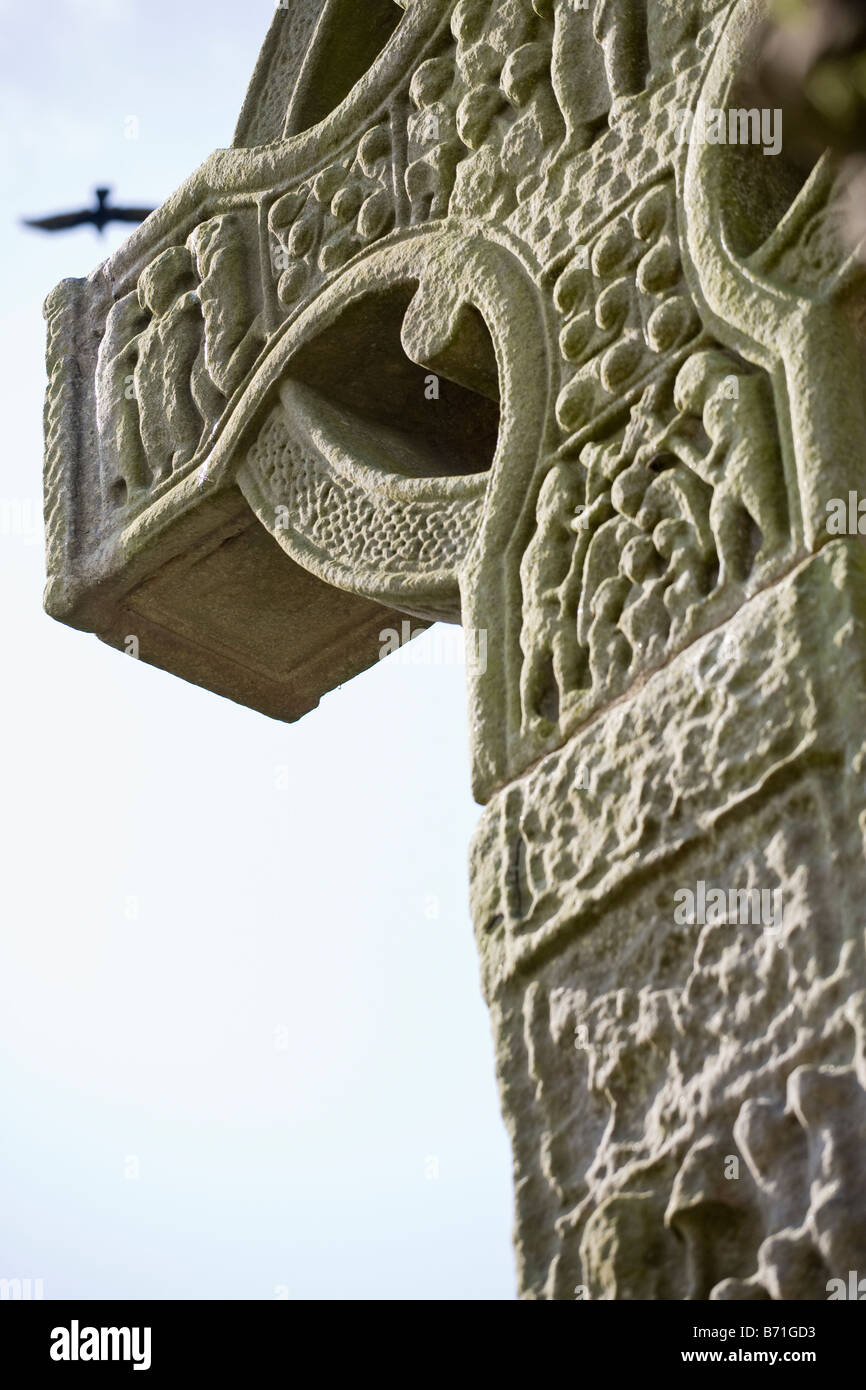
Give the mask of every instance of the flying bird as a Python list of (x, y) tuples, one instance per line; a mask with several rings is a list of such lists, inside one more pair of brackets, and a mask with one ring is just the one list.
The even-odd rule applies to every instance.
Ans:
[(25, 219), (23, 225), (51, 232), (61, 231), (84, 225), (93, 225), (101, 235), (109, 222), (140, 223), (152, 212), (153, 208), (125, 208), (109, 206), (108, 201), (111, 188), (97, 188), (95, 192), (97, 200), (97, 207), (35, 219)]

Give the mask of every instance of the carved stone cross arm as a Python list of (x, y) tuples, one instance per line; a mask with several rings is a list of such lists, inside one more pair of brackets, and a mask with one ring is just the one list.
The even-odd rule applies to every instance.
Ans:
[(379, 659), (385, 631), (404, 617), (463, 623), (468, 636), (473, 788), (486, 807), (473, 849), (473, 908), (516, 1172), (520, 1291), (536, 1298), (811, 1298), (865, 1259), (863, 1144), (866, 1139), (863, 930), (863, 551), (858, 518), (866, 442), (866, 278), (841, 234), (846, 176), (828, 154), (804, 170), (786, 152), (778, 112), (750, 108), (738, 93), (764, 17), (754, 0), (365, 0), (289, 0), (276, 11), (231, 148), (217, 153), (87, 281), (64, 281), (50, 297), (46, 431), (47, 611), (122, 648), (134, 635), (141, 658), (280, 719), (297, 719), (329, 689)]

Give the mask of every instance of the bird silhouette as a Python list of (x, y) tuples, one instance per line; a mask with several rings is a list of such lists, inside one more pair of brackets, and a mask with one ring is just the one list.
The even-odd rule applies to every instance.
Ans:
[(97, 188), (95, 192), (97, 200), (97, 207), (35, 219), (24, 219), (23, 225), (50, 232), (61, 231), (84, 225), (93, 225), (101, 235), (106, 225), (112, 222), (140, 223), (152, 212), (153, 208), (125, 208), (109, 206), (108, 201), (111, 188)]

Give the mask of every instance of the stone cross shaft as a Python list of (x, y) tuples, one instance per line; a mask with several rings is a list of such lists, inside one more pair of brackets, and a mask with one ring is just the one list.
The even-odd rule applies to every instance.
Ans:
[(285, 721), (300, 718), (324, 693), (379, 659), (383, 631), (410, 620), (462, 623), (467, 632), (473, 790), (485, 807), (471, 852), (471, 899), (504, 1113), (513, 1142), (520, 1295), (540, 1299), (824, 1299), (866, 1273), (866, 790), (866, 505), (866, 274), (844, 237), (845, 172), (829, 153), (803, 168), (787, 152), (778, 111), (756, 109), (739, 91), (765, 15), (757, 0), (285, 0), (276, 10), (230, 149), (216, 153), (87, 280), (66, 280), (49, 296), (45, 477), (49, 614), (197, 684)]

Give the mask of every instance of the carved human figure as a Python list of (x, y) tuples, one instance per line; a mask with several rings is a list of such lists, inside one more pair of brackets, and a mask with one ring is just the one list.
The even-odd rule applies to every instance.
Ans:
[[(694, 354), (680, 369), (673, 392), (678, 413), (667, 434), (665, 445), (713, 489), (709, 518), (720, 564), (720, 584), (727, 578), (742, 582), (747, 576), (753, 563), (785, 544), (788, 533), (787, 501), (769, 390), (762, 375), (750, 372), (721, 351), (711, 349)], [(695, 437), (695, 418), (700, 421), (711, 445), (708, 452)]]
[(668, 580), (661, 557), (649, 536), (634, 537), (626, 543), (621, 559), (622, 573), (631, 581), (633, 588), (624, 608), (619, 625), (631, 646), (645, 661), (650, 662), (660, 655), (669, 634), (671, 619), (663, 600)]
[(602, 686), (614, 682), (628, 670), (633, 657), (632, 647), (620, 627), (620, 619), (632, 589), (632, 580), (620, 571), (621, 556), (628, 542), (641, 534), (634, 522), (626, 516), (616, 514), (596, 531), (588, 547), (583, 574), (583, 588), (577, 614), (578, 641), (589, 650), (589, 665), (594, 685)]
[(606, 77), (604, 55), (594, 31), (594, 14), (589, 2), (585, 8), (577, 8), (571, 0), (535, 0), (535, 7), (543, 16), (555, 18), (555, 27), (551, 67), (552, 86), (566, 127), (568, 140), (582, 150), (591, 143), (595, 129), (610, 110), (611, 96)]
[[(654, 636), (666, 633), (670, 622), (662, 601), (664, 583), (660, 553), (653, 553), (652, 541), (638, 529), (647, 518), (634, 522), (654, 478), (642, 464), (635, 465), (635, 455), (658, 435), (665, 426), (661, 412), (665, 383), (650, 384), (632, 410), (623, 434), (585, 444), (580, 454), (580, 465), (585, 474), (585, 504), (569, 524), (573, 534), (567, 571), (557, 590), (560, 618), (554, 666), (562, 675), (562, 690), (575, 693), (589, 685), (591, 676), (605, 683), (615, 669), (628, 667), (635, 647), (646, 653)], [(594, 605), (595, 593), (609, 580), (624, 579), (605, 591), (606, 597)], [(627, 562), (619, 574), (618, 543)]]
[(137, 293), (133, 291), (116, 302), (107, 315), (105, 331), (99, 350), (96, 375), (97, 428), (109, 489), (120, 483), (124, 495), (139, 492), (150, 482), (150, 471), (140, 432), (139, 409), (134, 386), (134, 375), (139, 356), (142, 334), (149, 322), (149, 314), (142, 306)]
[(141, 434), (154, 479), (159, 482), (192, 458), (201, 436), (202, 420), (192, 395), (191, 376), (201, 343), (202, 322), (199, 295), (194, 291), (195, 275), (191, 254), (185, 247), (172, 247), (160, 254), (142, 274), (138, 290), (141, 303), (152, 315), (152, 322), (143, 335), (134, 375), (141, 422)]
[(591, 142), (599, 122), (608, 113), (615, 120), (623, 98), (637, 94), (643, 89), (647, 75), (647, 0), (558, 0), (555, 4), (541, 0), (542, 6), (554, 14), (556, 23), (552, 64), (552, 84), (570, 136), (581, 148)]
[(264, 342), (261, 320), (250, 307), (255, 304), (253, 281), (247, 262), (247, 247), (242, 220), (234, 214), (221, 214), (199, 225), (188, 239), (187, 246), (194, 259), (200, 283), (199, 293), (204, 321), (205, 365), (210, 378), (225, 398), (230, 397), (250, 369)]
[[(586, 495), (591, 501), (578, 527), (579, 571), (573, 567), (562, 592), (570, 597), (577, 585), (578, 640), (590, 649), (589, 663), (594, 678), (605, 684), (618, 668), (627, 669), (635, 653), (649, 663), (662, 653), (673, 623), (680, 621), (691, 606), (706, 595), (715, 549), (708, 514), (712, 493), (705, 483), (665, 448), (671, 409), (672, 382), (667, 378), (649, 386), (633, 408), (622, 439), (587, 443), (580, 456), (587, 475)], [(587, 525), (592, 513), (595, 517), (590, 536)]]
[(594, 593), (590, 603), (591, 620), (588, 631), (589, 663), (594, 683), (599, 685), (614, 684), (627, 673), (633, 657), (633, 649), (619, 625), (632, 583), (626, 576), (616, 575), (605, 579)]
[[(659, 523), (666, 518), (682, 518), (692, 530), (699, 552), (709, 560), (715, 553), (714, 540), (710, 518), (712, 495), (704, 482), (672, 455), (662, 455), (657, 466), (666, 465), (655, 475), (650, 471), (651, 481), (642, 496), (640, 506), (634, 518), (645, 534), (653, 534)], [(648, 468), (639, 456), (633, 468)]]
[(521, 576), (526, 610), (530, 616), (525, 642), (525, 657), (521, 677), (522, 708), (532, 717), (555, 717), (561, 695), (574, 682), (574, 642), (564, 630), (563, 597), (561, 588), (568, 575), (575, 540), (574, 523), (583, 489), (581, 471), (574, 462), (559, 461), (551, 468), (542, 483), (536, 509), (536, 529), (521, 561)]
[(671, 452), (665, 452), (668, 432), (645, 396), (640, 413), (648, 428), (644, 442), (633, 451), (633, 462), (616, 476), (612, 488), (612, 502), (619, 513), (634, 520), (646, 544), (627, 546), (622, 559), (630, 558), (629, 566), (622, 566), (638, 585), (649, 584), (643, 602), (639, 593), (633, 597), (624, 617), (623, 629), (646, 656), (657, 644), (652, 638), (666, 636), (671, 622), (681, 621), (694, 603), (707, 596), (707, 580), (716, 552), (709, 520), (710, 489)]
[(635, 95), (643, 89), (647, 75), (647, 0), (597, 0), (592, 7), (594, 36), (603, 50), (605, 73), (613, 105), (612, 116), (616, 116), (617, 104), (623, 98)]
[(673, 629), (684, 622), (688, 615), (707, 595), (707, 582), (708, 566), (697, 539), (695, 528), (684, 519), (667, 517), (658, 523), (653, 532), (653, 544), (666, 563), (666, 576), (669, 581), (663, 596), (663, 604), (670, 615)]
[(191, 372), (190, 385), (193, 401), (204, 423), (204, 439), (210, 438), (226, 404), (225, 398), (212, 380), (206, 366), (206, 352), (204, 334), (202, 334), (198, 352)]

